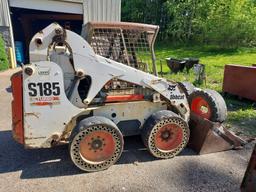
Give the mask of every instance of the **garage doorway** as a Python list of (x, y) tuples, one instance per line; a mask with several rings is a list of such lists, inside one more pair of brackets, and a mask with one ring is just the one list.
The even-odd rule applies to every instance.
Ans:
[(23, 47), (22, 46), (22, 51), (24, 55), (24, 63), (28, 63), (29, 61), (29, 45), (30, 41), (35, 34), (39, 31), (43, 29), (50, 24), (54, 22), (58, 23), (65, 28), (73, 31), (79, 34), (81, 33), (82, 26), (83, 22), (83, 15), (77, 14), (69, 14), (56, 12), (44, 11), (34, 10), (30, 9), (16, 8), (11, 8), (11, 16), (13, 27), (14, 37), (14, 41), (18, 41), (22, 43)]

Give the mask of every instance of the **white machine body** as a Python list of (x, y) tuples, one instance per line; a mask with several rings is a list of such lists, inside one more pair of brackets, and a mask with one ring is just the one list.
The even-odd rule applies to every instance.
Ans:
[[(89, 116), (103, 116), (112, 120), (120, 129), (124, 135), (129, 135), (138, 134), (146, 119), (153, 113), (157, 111), (171, 108), (184, 119), (188, 122), (190, 112), (187, 100), (185, 95), (176, 83), (167, 80), (114, 61), (95, 54), (89, 44), (80, 36), (73, 32), (64, 29), (59, 25), (54, 23), (35, 35), (31, 41), (30, 46), (30, 64), (23, 66), (23, 115), (24, 143), (27, 148), (45, 148), (68, 141), (70, 133), (80, 119)], [(141, 100), (122, 102), (108, 102), (100, 101), (100, 94), (102, 89), (113, 79), (118, 80), (132, 84), (142, 90), (150, 92), (152, 96)], [(82, 98), (79, 92), (79, 83), (86, 77), (90, 77), (90, 85), (86, 93), (86, 97)]]

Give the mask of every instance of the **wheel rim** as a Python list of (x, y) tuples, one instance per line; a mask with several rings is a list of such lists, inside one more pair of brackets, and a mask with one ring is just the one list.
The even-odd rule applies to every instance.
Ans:
[(172, 150), (177, 148), (182, 142), (183, 136), (183, 132), (182, 128), (175, 124), (167, 124), (158, 130), (155, 136), (155, 142), (156, 146), (159, 150), (167, 152), (172, 151)]
[(212, 115), (211, 109), (208, 103), (204, 98), (200, 97), (197, 97), (193, 99), (191, 103), (191, 110), (196, 114), (204, 118), (209, 119), (211, 118), (211, 113)]
[(88, 162), (95, 164), (102, 163), (105, 161), (109, 160), (113, 155), (115, 151), (115, 142), (113, 136), (109, 133), (105, 131), (95, 131), (84, 137), (79, 146), (80, 148), (80, 153), (83, 159)]

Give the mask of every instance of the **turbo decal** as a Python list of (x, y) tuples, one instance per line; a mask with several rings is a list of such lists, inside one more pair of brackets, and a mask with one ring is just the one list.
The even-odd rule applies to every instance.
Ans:
[(30, 99), (30, 103), (31, 105), (42, 106), (51, 105), (55, 105), (60, 104), (60, 97), (56, 96), (51, 96), (53, 97), (31, 97)]

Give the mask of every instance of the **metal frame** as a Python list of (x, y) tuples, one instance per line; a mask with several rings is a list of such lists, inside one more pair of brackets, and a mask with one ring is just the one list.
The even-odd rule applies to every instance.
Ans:
[[(108, 57), (118, 62), (126, 63), (128, 65), (139, 69), (139, 62), (148, 64), (146, 65), (152, 64), (152, 71), (154, 75), (158, 76), (156, 64), (156, 58), (154, 50), (154, 44), (159, 30), (159, 26), (145, 24), (125, 22), (88, 22), (83, 28), (82, 35), (85, 39), (92, 47), (96, 54), (103, 56)], [(120, 55), (120, 52), (124, 52), (123, 54), (125, 58), (125, 61), (119, 57), (111, 57), (111, 53), (106, 53), (110, 49), (112, 50), (112, 54)], [(149, 67), (145, 67), (144, 71), (149, 71)]]

